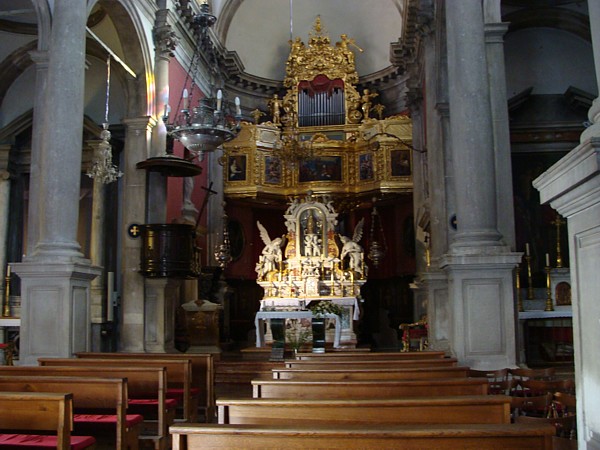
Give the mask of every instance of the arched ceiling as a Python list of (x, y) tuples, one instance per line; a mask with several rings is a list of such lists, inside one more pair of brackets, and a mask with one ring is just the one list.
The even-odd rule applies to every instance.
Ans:
[(373, 1), (353, 0), (217, 0), (212, 2), (213, 12), (218, 18), (215, 29), (219, 38), (228, 51), (236, 52), (244, 67), (244, 72), (255, 77), (279, 81), (285, 77), (285, 65), (289, 52), (289, 41), (291, 36), (300, 38), (307, 44), (316, 17), (320, 16), (324, 31), (330, 38), (333, 46), (340, 38), (340, 34), (347, 34), (364, 52), (360, 52), (354, 47), (357, 71), (361, 77), (381, 71), (391, 66), (390, 57), (390, 43), (398, 41), (402, 33), (405, 0), (379, 0)]

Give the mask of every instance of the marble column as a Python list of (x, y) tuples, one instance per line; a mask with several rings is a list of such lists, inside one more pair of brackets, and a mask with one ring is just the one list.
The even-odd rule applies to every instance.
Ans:
[(498, 229), (496, 172), (494, 149), (494, 132), (485, 38), (482, 1), (457, 2), (446, 10), (446, 23), (448, 58), (448, 91), (454, 184), (456, 191), (456, 211), (457, 231), (450, 243), (448, 253), (440, 258), (440, 267), (448, 273), (448, 292), (451, 318), (449, 333), (452, 352), (461, 362), (474, 368), (487, 369), (516, 366), (515, 317), (513, 271), (520, 259), (520, 254), (512, 253), (502, 240), (502, 236)]
[[(5, 288), (5, 268), (8, 262), (7, 259), (7, 246), (6, 248), (9, 215), (10, 183), (10, 175), (5, 166), (0, 168), (0, 274), (1, 296), (2, 300), (1, 304), (4, 305), (4, 302), (9, 300), (4, 298)], [(2, 313), (0, 310), (0, 316)]]
[[(600, 278), (597, 270), (600, 259), (600, 97), (595, 99), (588, 114), (593, 124), (582, 133), (579, 145), (533, 182), (534, 187), (539, 190), (541, 203), (550, 203), (567, 221), (570, 260), (573, 319), (573, 330), (577, 407), (577, 424), (578, 448), (583, 450), (600, 449), (600, 406), (597, 400), (600, 395), (600, 366), (597, 349), (600, 338), (598, 293), (600, 289)], [(600, 85), (600, 2), (588, 2), (588, 6), (597, 81)]]
[(144, 352), (144, 311), (145, 279), (140, 273), (141, 240), (139, 235), (129, 232), (132, 225), (145, 223), (146, 215), (146, 172), (136, 168), (137, 163), (146, 159), (148, 149), (150, 145), (151, 130), (155, 124), (155, 120), (147, 116), (123, 120), (126, 130), (122, 184), (123, 193), (122, 198), (122, 215), (120, 227), (121, 241), (121, 278), (118, 283), (120, 287), (121, 297), (121, 307), (119, 320), (121, 324), (119, 351)]
[(39, 164), (40, 176), (37, 184), (30, 184), (30, 189), (37, 197), (38, 240), (24, 262), (14, 265), (14, 270), (21, 279), (22, 308), (21, 313), (20, 362), (25, 365), (36, 364), (39, 356), (72, 356), (73, 352), (90, 350), (90, 281), (101, 272), (85, 258), (77, 241), (82, 153), (82, 136), (84, 97), (85, 41), (87, 10), (85, 2), (71, 2), (67, 0), (55, 0), (53, 12), (53, 23), (50, 39), (47, 81), (44, 99), (40, 101), (45, 119), (37, 122), (34, 137), (38, 138)]

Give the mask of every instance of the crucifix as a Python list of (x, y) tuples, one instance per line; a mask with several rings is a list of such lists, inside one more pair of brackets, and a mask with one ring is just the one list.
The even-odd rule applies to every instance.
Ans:
[(206, 194), (203, 201), (197, 216), (196, 225), (196, 230), (198, 227), (199, 223), (208, 203), (210, 195), (212, 194), (216, 194), (219, 192), (212, 190), (212, 187), (213, 183), (211, 180), (208, 186), (209, 187), (201, 186), (201, 189), (205, 190)]
[(556, 261), (556, 268), (562, 268), (562, 258), (560, 238), (561, 225), (565, 224), (565, 221), (561, 219), (560, 215), (557, 214), (555, 220), (550, 223), (556, 226), (556, 254), (557, 252)]

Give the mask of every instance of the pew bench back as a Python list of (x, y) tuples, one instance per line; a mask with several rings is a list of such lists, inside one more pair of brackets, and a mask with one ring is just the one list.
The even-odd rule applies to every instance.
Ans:
[(392, 369), (386, 368), (367, 368), (345, 369), (273, 369), (272, 374), (274, 379), (315, 380), (384, 380), (388, 379), (393, 380), (427, 379), (434, 378), (466, 378), (469, 370), (468, 367), (457, 367), (433, 367)]
[(344, 370), (358, 368), (407, 368), (430, 367), (451, 367), (457, 365), (457, 359), (453, 358), (446, 358), (442, 359), (402, 360), (340, 360), (336, 361), (332, 360), (320, 361), (322, 360), (285, 360), (285, 368), (293, 368), (318, 369), (335, 368)]
[(440, 359), (445, 358), (445, 353), (440, 351), (406, 352), (358, 352), (345, 351), (341, 352), (327, 352), (323, 353), (301, 352), (296, 354), (296, 359), (301, 360), (323, 361), (327, 360), (334, 361), (359, 360), (421, 360)]
[(173, 450), (222, 449), (242, 448), (247, 449), (279, 449), (283, 450), (309, 448), (314, 449), (349, 449), (373, 450), (388, 449), (417, 450), (434, 448), (448, 450), (471, 448), (491, 450), (504, 449), (552, 449), (553, 427), (518, 424), (423, 425), (381, 426), (364, 428), (353, 426), (328, 425), (303, 427), (298, 425), (292, 426), (243, 425), (201, 424), (174, 425), (170, 429), (173, 439)]
[(356, 400), (292, 399), (236, 399), (218, 398), (217, 403), (219, 423), (226, 424), (244, 424), (285, 425), (304, 424), (308, 425), (331, 424), (366, 426), (386, 424), (429, 424), (510, 423), (510, 399), (506, 396), (487, 396), (434, 397), (395, 399)]
[[(72, 394), (68, 393), (10, 392), (0, 392), (0, 448), (4, 447), (13, 448), (10, 441), (18, 440), (19, 435), (9, 434), (2, 434), (2, 430), (18, 430), (22, 432), (41, 432), (32, 435), (20, 436), (29, 440), (28, 448), (43, 447), (47, 448), (50, 443), (55, 444), (57, 450), (82, 449), (86, 448), (90, 449), (95, 447), (95, 439), (89, 436), (71, 437), (73, 422), (73, 411)], [(51, 432), (52, 436), (43, 436), (44, 432)]]
[(199, 393), (198, 398), (199, 408), (204, 409), (204, 416), (205, 420), (210, 422), (215, 414), (215, 395), (214, 391), (215, 375), (215, 359), (212, 353), (158, 353), (154, 354), (144, 353), (89, 352), (79, 352), (74, 355), (78, 358), (94, 359), (111, 358), (120, 358), (128, 361), (142, 359), (140, 360), (157, 359), (178, 359), (183, 358), (191, 360), (192, 370), (192, 388), (197, 389)]
[(317, 398), (328, 399), (391, 398), (470, 395), (488, 395), (488, 385), (486, 380), (471, 378), (449, 378), (447, 379), (404, 380), (349, 380), (339, 381), (285, 380), (252, 380), (253, 398), (293, 398), (300, 399)]
[[(72, 405), (75, 412), (85, 414), (92, 425), (98, 414), (86, 414), (93, 412), (103, 412), (102, 418), (107, 415), (114, 415), (115, 435), (110, 441), (119, 450), (138, 449), (138, 439), (140, 432), (142, 417), (129, 417), (131, 423), (128, 427), (128, 420), (126, 412), (127, 404), (127, 380), (122, 378), (68, 377), (6, 376), (0, 376), (0, 392), (44, 392), (61, 393), (68, 392), (73, 395)], [(106, 427), (99, 427), (99, 432), (90, 432), (99, 440), (106, 432)], [(85, 428), (93, 431), (93, 426)], [(77, 413), (74, 419), (77, 425)]]

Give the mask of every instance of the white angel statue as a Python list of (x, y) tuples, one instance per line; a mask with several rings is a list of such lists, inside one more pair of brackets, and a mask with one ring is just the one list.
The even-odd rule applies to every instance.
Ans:
[(340, 239), (343, 244), (340, 258), (343, 261), (346, 256), (349, 256), (349, 265), (350, 269), (363, 275), (363, 264), (362, 264), (364, 252), (363, 248), (358, 243), (362, 237), (363, 233), (364, 217), (357, 223), (354, 230), (352, 239), (345, 236), (340, 235)]
[(269, 272), (278, 270), (278, 264), (280, 264), (282, 260), (282, 247), (284, 243), (284, 236), (275, 238), (276, 239), (271, 240), (267, 231), (263, 225), (257, 220), (257, 225), (259, 229), (261, 238), (265, 245), (256, 268), (259, 278), (264, 278)]

